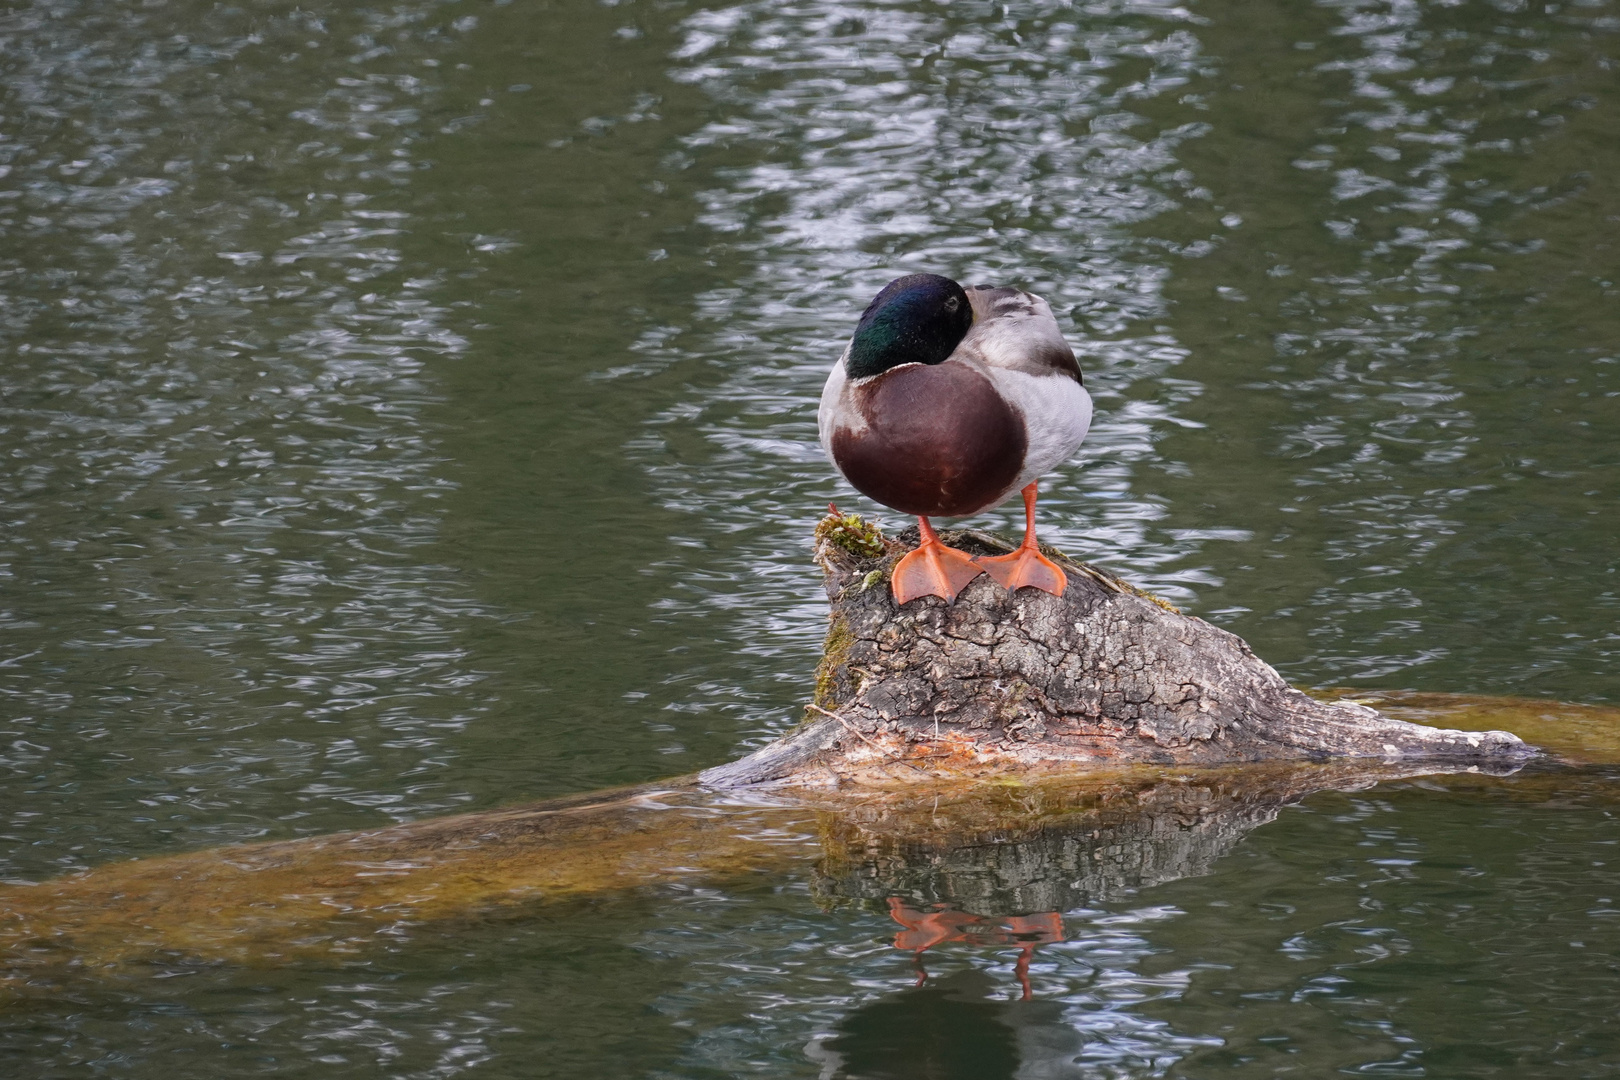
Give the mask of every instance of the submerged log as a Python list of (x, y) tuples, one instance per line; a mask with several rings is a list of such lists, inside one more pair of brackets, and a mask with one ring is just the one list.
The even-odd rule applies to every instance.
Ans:
[[(894, 562), (917, 543), (914, 527), (890, 542), (857, 518), (833, 516), (818, 525), (816, 555), (831, 605), (831, 621), (810, 715), (799, 730), (740, 760), (702, 772), (702, 783), (719, 789), (765, 783), (813, 784), (1064, 769), (1107, 763), (1177, 765), (1344, 758), (1520, 762), (1536, 752), (1511, 732), (1440, 729), (1394, 720), (1363, 704), (1319, 701), (1290, 686), (1240, 639), (1137, 589), (1111, 573), (1044, 548), (1066, 571), (1069, 583), (1061, 598), (1028, 587), (1011, 594), (981, 574), (950, 604), (932, 595), (897, 606), (888, 585)], [(986, 532), (944, 533), (947, 542), (972, 554), (1002, 554), (1015, 546)]]
[(200, 962), (275, 964), (313, 957), (348, 957), (478, 913), (515, 913), (628, 890), (675, 885), (712, 887), (764, 878), (809, 877), (823, 900), (945, 902), (978, 916), (1053, 911), (1124, 890), (1200, 873), (1247, 832), (1273, 819), (1280, 808), (1322, 790), (1356, 790), (1413, 776), (1446, 776), (1467, 786), (1497, 771), (1450, 764), (1339, 763), (1242, 766), (1214, 769), (1103, 768), (1018, 782), (943, 780), (842, 791), (718, 792), (696, 787), (691, 778), (358, 832), (240, 845), (116, 863), (35, 884), (0, 883), (0, 1004), (15, 994), (53, 993), (84, 974), (147, 978)]

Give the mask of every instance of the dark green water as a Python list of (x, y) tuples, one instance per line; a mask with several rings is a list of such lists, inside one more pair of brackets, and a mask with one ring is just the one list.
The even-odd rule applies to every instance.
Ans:
[[(1620, 695), (1620, 3), (1571, 3), (741, 3), (105, 3), (44, 0), (0, 15), (0, 877), (30, 881), (122, 858), (370, 826), (664, 776), (716, 763), (794, 719), (818, 651), (824, 613), (806, 536), (829, 497), (872, 510), (836, 484), (813, 439), (818, 388), (866, 298), (895, 273), (922, 269), (1029, 286), (1049, 297), (1082, 357), (1099, 416), (1081, 455), (1043, 494), (1046, 537), (1236, 631), (1295, 682), (1615, 701)], [(8, 1076), (803, 1077), (1615, 1076), (1620, 1070), (1620, 840), (1613, 778), (1573, 772), (1558, 784), (1464, 793), (1415, 782), (1312, 798), (1251, 833), (1211, 870), (1076, 909), (1031, 964), (1033, 1000), (1019, 1003), (1012, 948), (942, 946), (922, 991), (883, 911), (817, 905), (808, 879), (658, 892), (396, 935), (368, 955), (266, 970), (172, 964), (29, 999), (0, 1013), (0, 1066)]]

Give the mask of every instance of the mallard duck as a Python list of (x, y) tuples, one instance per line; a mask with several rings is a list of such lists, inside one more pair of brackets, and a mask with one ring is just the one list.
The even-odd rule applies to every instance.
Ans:
[[(843, 476), (860, 492), (886, 506), (918, 517), (921, 542), (893, 570), (892, 589), (897, 604), (930, 594), (950, 601), (982, 571), (1010, 590), (1029, 585), (1060, 596), (1068, 583), (1062, 570), (1038, 552), (1034, 520), (1038, 478), (1068, 458), (1086, 437), (1093, 409), (1079, 366), (1045, 300), (1014, 287), (963, 286), (941, 275), (915, 274), (894, 279), (871, 301), (825, 384), (818, 415), (821, 443)], [(1010, 555), (973, 558), (940, 542), (929, 517), (971, 515), (997, 505), (1020, 490), (1024, 499), (1026, 526), (1022, 545)]]

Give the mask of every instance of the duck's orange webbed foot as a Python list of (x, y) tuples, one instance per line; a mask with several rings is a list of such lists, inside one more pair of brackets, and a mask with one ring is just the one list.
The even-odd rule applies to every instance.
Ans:
[(1066, 575), (1058, 566), (1039, 552), (1035, 537), (1034, 514), (1037, 495), (1037, 484), (1031, 483), (1022, 490), (1026, 514), (1026, 531), (1022, 544), (1013, 552), (1004, 556), (979, 557), (975, 560), (995, 581), (1011, 591), (1024, 586), (1031, 586), (1061, 597), (1067, 585)]
[(925, 595), (936, 595), (951, 603), (964, 587), (985, 570), (966, 554), (943, 544), (925, 518), (919, 518), (922, 541), (918, 548), (904, 556), (894, 568), (891, 585), (893, 595), (898, 605)]
[(1033, 544), (1026, 543), (1010, 554), (1002, 556), (980, 557), (975, 560), (997, 583), (1010, 590), (1030, 585), (1057, 596), (1062, 596), (1067, 584), (1066, 575), (1061, 568), (1041, 554)]

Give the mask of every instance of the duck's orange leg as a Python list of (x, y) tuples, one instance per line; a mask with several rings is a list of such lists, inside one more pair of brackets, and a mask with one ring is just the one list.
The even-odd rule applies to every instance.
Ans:
[(895, 567), (892, 580), (892, 591), (897, 604), (903, 604), (920, 596), (936, 595), (951, 603), (966, 585), (985, 570), (964, 553), (943, 545), (926, 517), (919, 517), (920, 545), (901, 559)]
[(1067, 582), (1064, 571), (1040, 553), (1037, 545), (1034, 520), (1038, 484), (1032, 483), (1022, 489), (1026, 518), (1026, 530), (1022, 545), (1011, 554), (991, 557), (980, 557), (975, 560), (997, 582), (1011, 591), (1024, 586), (1032, 586), (1058, 596), (1063, 595)]

